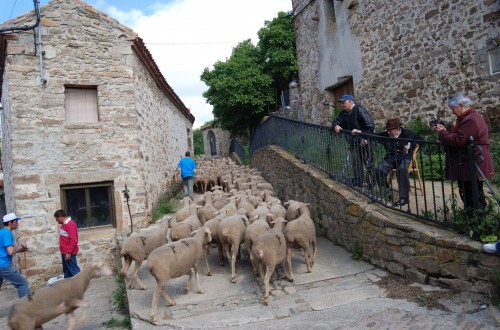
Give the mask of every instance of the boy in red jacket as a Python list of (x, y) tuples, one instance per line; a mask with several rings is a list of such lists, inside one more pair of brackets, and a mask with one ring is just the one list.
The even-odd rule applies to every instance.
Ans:
[(68, 216), (64, 210), (60, 209), (55, 212), (54, 216), (57, 222), (61, 225), (59, 242), (62, 259), (64, 278), (68, 278), (72, 277), (80, 272), (80, 268), (78, 266), (76, 256), (79, 250), (78, 241), (78, 232), (76, 223)]

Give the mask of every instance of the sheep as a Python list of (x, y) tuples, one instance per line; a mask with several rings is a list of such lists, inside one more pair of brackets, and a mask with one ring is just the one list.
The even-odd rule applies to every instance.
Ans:
[(198, 217), (197, 209), (201, 207), (200, 206), (193, 204), (191, 208), (192, 215), (191, 215), (183, 221), (175, 223), (171, 226), (171, 230), (170, 235), (172, 241), (176, 241), (185, 238), (189, 237), (190, 233), (202, 226), (202, 225)]
[[(304, 252), (305, 263), (307, 267), (307, 272), (312, 272), (312, 267), (315, 262), (317, 251), (316, 229), (313, 221), (309, 215), (307, 208), (301, 207), (298, 210), (300, 216), (296, 219), (287, 223), (284, 233), (287, 244), (287, 261), (291, 277), (293, 280), (293, 274), (291, 265), (292, 249), (294, 247), (302, 248)], [(312, 259), (311, 256), (310, 247), (312, 244)]]
[(259, 218), (260, 215), (267, 216), (268, 212), (269, 214), (270, 209), (267, 203), (263, 202), (262, 202), (257, 208), (249, 213), (249, 218), (251, 222), (252, 222), (258, 218)]
[(273, 214), (273, 219), (278, 219), (276, 218), (281, 217), (285, 218), (287, 210), (280, 204), (282, 203), (275, 200), (269, 203), (270, 207), (269, 213)]
[(246, 194), (244, 195), (238, 195), (236, 198), (238, 208), (242, 208), (246, 210), (246, 215), (248, 216), (250, 213), (251, 212), (255, 210), (255, 208), (253, 204), (247, 201), (247, 199)]
[(155, 323), (160, 293), (168, 303), (172, 306), (176, 304), (168, 295), (164, 290), (169, 279), (176, 278), (189, 273), (189, 278), (185, 288), (186, 293), (189, 292), (192, 276), (194, 274), (197, 281), (197, 293), (204, 293), (200, 285), (198, 272), (200, 259), (203, 252), (203, 247), (211, 241), (211, 233), (209, 228), (202, 227), (196, 231), (194, 236), (162, 246), (154, 250), (150, 255), (147, 262), (147, 268), (156, 280), (157, 284), (152, 301), (151, 320)]
[[(235, 266), (236, 258), (238, 254), (240, 245), (244, 240), (244, 236), (248, 221), (246, 217), (241, 215), (235, 215), (233, 216), (229, 216), (223, 219), (219, 224), (218, 231), (218, 235), (225, 252), (231, 264), (231, 269), (232, 273), (231, 278), (232, 283), (236, 283), (235, 270)], [(231, 251), (231, 246), (232, 248), (232, 254)]]
[(172, 217), (166, 216), (161, 222), (159, 226), (152, 227), (138, 233), (133, 233), (123, 241), (120, 254), (121, 253), (125, 261), (121, 271), (127, 284), (128, 288), (133, 289), (134, 287), (127, 275), (129, 267), (130, 267), (133, 260), (135, 263), (134, 269), (132, 275), (141, 289), (146, 291), (147, 287), (139, 278), (137, 273), (143, 262), (154, 249), (167, 243), (167, 233), (171, 223)]
[(215, 212), (218, 210), (213, 206), (212, 193), (207, 191), (204, 195), (205, 201), (205, 205), (198, 210), (199, 218), (202, 224), (204, 224), (207, 220), (211, 219), (215, 216)]
[(254, 259), (258, 265), (259, 273), (265, 287), (264, 304), (269, 305), (269, 283), (271, 275), (275, 272), (275, 268), (278, 263), (282, 264), (285, 275), (290, 281), (294, 281), (292, 276), (287, 276), (285, 267), (287, 252), (287, 245), (283, 231), (284, 231), (286, 220), (280, 217), (275, 220), (273, 229), (264, 232), (256, 238), (253, 243), (252, 252)]
[(84, 266), (80, 273), (73, 277), (59, 281), (52, 285), (44, 287), (38, 290), (32, 295), (24, 297), (11, 307), (8, 317), (8, 323), (11, 329), (16, 330), (23, 330), (41, 328), (43, 324), (51, 320), (64, 313), (66, 314), (67, 329), (74, 329), (76, 321), (74, 312), (77, 308), (82, 307), (82, 316), (77, 324), (83, 324), (86, 319), (89, 304), (83, 300), (84, 294), (88, 287), (91, 279), (103, 276), (112, 276), (112, 270), (102, 262), (93, 262)]
[(308, 203), (304, 203), (293, 200), (290, 200), (286, 202), (285, 201), (284, 205), (287, 209), (286, 213), (285, 218), (287, 221), (291, 221), (299, 217), (300, 215), (299, 208), (302, 209), (302, 213), (303, 215), (305, 211), (310, 217), (310, 212), (308, 208), (310, 204)]
[(258, 236), (264, 232), (270, 229), (270, 227), (267, 221), (263, 219), (258, 219), (248, 225), (245, 231), (244, 240), (245, 244), (253, 270), (254, 274), (258, 273), (257, 267), (253, 257), (252, 250), (253, 243)]
[[(204, 224), (204, 227), (209, 228), (212, 234), (212, 239), (211, 243), (215, 244), (217, 248), (219, 263), (220, 266), (224, 266), (224, 261), (223, 256), (222, 245), (220, 240), (218, 236), (218, 227), (220, 222), (222, 221), (222, 217), (216, 217), (209, 220)], [(208, 260), (210, 253), (210, 249), (209, 251), (210, 244), (205, 245), (205, 260), (207, 271), (207, 276), (212, 276), (212, 272)]]
[(191, 214), (190, 211), (190, 206), (192, 203), (191, 199), (188, 197), (184, 197), (181, 202), (182, 203), (184, 203), (184, 206), (180, 210), (176, 212), (175, 218), (177, 222), (180, 222), (187, 218)]

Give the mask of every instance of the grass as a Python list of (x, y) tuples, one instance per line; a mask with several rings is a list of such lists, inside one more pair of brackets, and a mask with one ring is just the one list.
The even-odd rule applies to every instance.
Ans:
[(355, 260), (361, 260), (363, 253), (363, 249), (361, 245), (357, 244), (355, 244), (353, 248), (352, 255), (352, 259)]
[(118, 285), (117, 289), (113, 292), (112, 301), (113, 305), (115, 305), (120, 312), (127, 315), (124, 319), (120, 321), (113, 318), (103, 324), (109, 328), (122, 328), (131, 329), (131, 321), (129, 313), (129, 309), (125, 284), (125, 280), (123, 274), (120, 274), (115, 277)]
[(171, 200), (162, 200), (153, 210), (151, 224), (155, 223), (160, 219), (166, 214), (173, 213), (174, 208), (172, 204)]

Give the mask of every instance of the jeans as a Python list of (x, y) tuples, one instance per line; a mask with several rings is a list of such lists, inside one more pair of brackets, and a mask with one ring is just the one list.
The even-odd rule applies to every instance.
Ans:
[(75, 255), (71, 255), (71, 257), (69, 261), (65, 261), (65, 254), (61, 254), (63, 267), (64, 278), (68, 278), (72, 277), (80, 272), (80, 269), (77, 264), (77, 260)]
[(6, 280), (16, 287), (18, 294), (19, 298), (22, 298), (30, 293), (29, 285), (27, 281), (12, 265), (8, 267), (0, 268), (0, 287), (4, 280)]
[(193, 191), (194, 177), (190, 176), (191, 177), (187, 177), (183, 178), (184, 196), (187, 197), (189, 197), (192, 201), (193, 199)]

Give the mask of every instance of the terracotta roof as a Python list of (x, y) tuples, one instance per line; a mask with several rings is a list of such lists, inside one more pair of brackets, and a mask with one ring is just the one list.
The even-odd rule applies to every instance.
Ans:
[(160, 71), (153, 58), (151, 54), (140, 37), (138, 37), (133, 41), (132, 48), (137, 54), (148, 70), (156, 82), (158, 86), (165, 94), (179, 109), (190, 121), (190, 122), (194, 124), (195, 118), (167, 82)]

